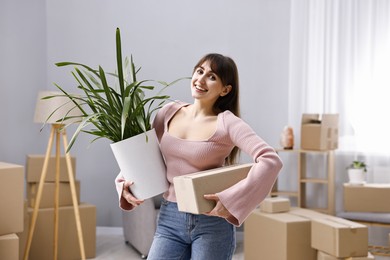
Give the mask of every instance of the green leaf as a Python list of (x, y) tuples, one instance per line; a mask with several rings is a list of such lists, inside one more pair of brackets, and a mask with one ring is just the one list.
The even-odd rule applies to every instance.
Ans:
[(123, 140), (124, 136), (125, 130), (127, 118), (128, 118), (128, 114), (131, 102), (130, 97), (125, 97), (123, 108), (121, 116), (121, 137)]
[(122, 96), (122, 99), (124, 99), (124, 82), (123, 75), (122, 58), (121, 43), (120, 30), (121, 29), (117, 28), (116, 33), (116, 46), (117, 64), (118, 76), (119, 78), (120, 92)]

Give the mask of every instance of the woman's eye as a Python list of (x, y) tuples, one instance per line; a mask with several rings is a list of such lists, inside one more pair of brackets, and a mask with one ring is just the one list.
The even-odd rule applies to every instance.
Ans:
[(210, 75), (209, 78), (214, 81), (215, 79), (216, 81), (216, 77), (214, 75)]
[(201, 75), (202, 73), (203, 75), (203, 70), (202, 69), (198, 69), (197, 72), (197, 73)]

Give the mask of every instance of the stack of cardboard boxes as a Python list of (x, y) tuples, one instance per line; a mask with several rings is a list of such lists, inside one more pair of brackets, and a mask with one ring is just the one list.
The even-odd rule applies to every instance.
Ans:
[(343, 259), (358, 260), (375, 259), (368, 251), (368, 230), (366, 226), (358, 223), (333, 216), (306, 209), (298, 208), (290, 208), (290, 204), (288, 198), (276, 198), (268, 198), (263, 201), (259, 209), (254, 210), (245, 222), (244, 229), (244, 252), (246, 260), (259, 259), (288, 260), (339, 260)]
[(0, 259), (14, 260), (18, 260), (20, 256), (19, 253), (19, 238), (16, 234), (22, 232), (24, 228), (23, 224), (24, 196), (24, 167), (20, 165), (0, 162), (0, 235)]
[[(37, 220), (35, 226), (29, 254), (29, 259), (53, 259), (54, 247), (54, 209), (55, 187), (55, 158), (53, 155), (49, 160), (48, 168), (43, 188), (41, 200), (39, 204), (39, 208)], [(61, 156), (60, 161), (59, 209), (58, 238), (58, 259), (81, 259), (81, 255), (74, 211), (70, 186), (68, 171), (65, 156)], [(19, 234), (24, 238), (21, 241), (21, 254), (23, 255), (30, 223), (36, 201), (36, 197), (44, 161), (44, 155), (28, 155), (26, 166), (26, 202), (27, 208), (25, 218), (25, 228), (23, 234)], [(80, 218), (83, 236), (85, 254), (86, 258), (91, 258), (95, 257), (96, 249), (96, 206), (85, 203), (80, 203), (80, 182), (76, 180), (75, 184), (77, 192), (77, 199), (79, 206)], [(75, 157), (71, 158), (73, 170), (73, 174), (75, 174)]]

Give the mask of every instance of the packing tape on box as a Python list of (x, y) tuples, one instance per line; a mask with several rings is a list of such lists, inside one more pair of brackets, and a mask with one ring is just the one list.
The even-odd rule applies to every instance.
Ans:
[(351, 223), (350, 225), (344, 222), (344, 220), (340, 218), (335, 217), (333, 218), (324, 218), (325, 220), (338, 224), (342, 225), (350, 229), (355, 233), (357, 232), (357, 229), (363, 227), (364, 225), (357, 223), (351, 222), (353, 221), (347, 221)]

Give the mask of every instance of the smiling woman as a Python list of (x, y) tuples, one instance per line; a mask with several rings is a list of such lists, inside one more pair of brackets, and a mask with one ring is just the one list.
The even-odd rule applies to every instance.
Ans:
[[(166, 174), (169, 185), (168, 191), (164, 193), (159, 213), (157, 228), (149, 254), (147, 259), (232, 259), (236, 245), (236, 226), (240, 226), (248, 216), (268, 194), (274, 183), (282, 166), (282, 162), (274, 149), (270, 146), (254, 132), (250, 126), (239, 117), (238, 94), (239, 85), (237, 67), (232, 59), (221, 54), (211, 53), (201, 58), (194, 68), (190, 87), (194, 103), (188, 103), (177, 101), (164, 105), (158, 112), (153, 123), (160, 143), (160, 147), (166, 163)], [(174, 177), (216, 168), (235, 163), (238, 148), (253, 158), (253, 164), (246, 178), (230, 187), (219, 192), (204, 195), (205, 199), (213, 201), (215, 206), (212, 210), (199, 215), (179, 211), (177, 201), (173, 179)], [(116, 181), (121, 208), (130, 210), (144, 203), (130, 193), (129, 188), (134, 183), (124, 180), (119, 174)]]
[(195, 68), (191, 82), (191, 90), (192, 96), (202, 109), (197, 109), (197, 106), (185, 106), (176, 113), (175, 117), (171, 120), (169, 128), (169, 133), (174, 136), (183, 139), (200, 141), (209, 139), (215, 132), (217, 124), (217, 114), (222, 110), (213, 106), (218, 99), (227, 95), (231, 91), (232, 87), (231, 85), (224, 85), (220, 77), (215, 74), (211, 67), (211, 63), (207, 60), (202, 64)]

